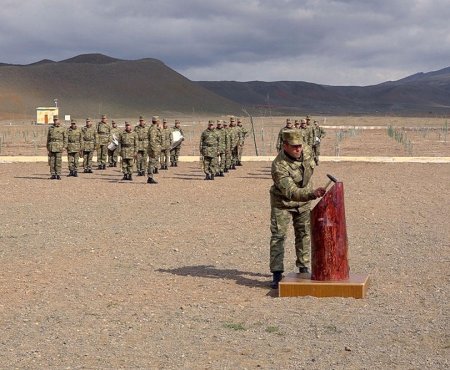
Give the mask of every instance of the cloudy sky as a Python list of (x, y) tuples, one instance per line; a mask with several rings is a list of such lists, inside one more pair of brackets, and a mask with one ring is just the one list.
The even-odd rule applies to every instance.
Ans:
[(277, 81), (282, 80), (303, 81), (333, 85), (368, 85), (401, 78), (417, 72), (428, 72), (450, 66), (450, 0), (126, 0), (0, 0), (0, 63), (26, 64), (45, 59), (58, 61), (84, 53), (101, 53), (121, 59), (137, 59), (149, 57), (159, 59), (191, 80)]

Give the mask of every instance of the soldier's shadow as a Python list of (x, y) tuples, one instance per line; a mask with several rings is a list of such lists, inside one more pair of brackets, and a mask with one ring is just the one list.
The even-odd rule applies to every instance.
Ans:
[[(235, 269), (218, 269), (211, 265), (199, 265), (195, 266), (187, 266), (171, 269), (158, 269), (157, 272), (169, 273), (181, 276), (195, 276), (214, 279), (221, 279), (234, 280), (237, 284), (250, 287), (257, 287), (270, 289), (268, 280), (272, 275), (252, 272), (246, 272)], [(266, 280), (253, 279), (250, 277), (256, 277), (263, 278)]]
[(48, 180), (50, 179), (50, 175), (37, 174), (33, 174), (33, 176), (14, 176), (15, 179), (22, 179), (39, 180)]

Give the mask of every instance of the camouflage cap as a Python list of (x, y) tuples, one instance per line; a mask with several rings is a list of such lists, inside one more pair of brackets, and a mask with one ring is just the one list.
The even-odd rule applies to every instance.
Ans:
[(287, 118), (286, 120), (286, 124), (291, 123), (292, 123), (290, 118)]
[(175, 124), (179, 124), (181, 122), (179, 120), (175, 120)]
[(115, 124), (117, 123), (113, 120), (112, 119), (111, 124)]
[(143, 121), (144, 120), (143, 116), (139, 116), (139, 121)]
[(163, 121), (163, 123), (167, 123), (167, 119), (164, 118)]
[(241, 119), (237, 119), (237, 123), (242, 123)]
[(214, 120), (210, 120), (209, 119), (208, 124), (214, 124)]
[(101, 117), (101, 119), (106, 119), (107, 118), (106, 115), (103, 114)]
[(230, 117), (230, 122), (235, 122), (235, 117), (233, 116)]
[(222, 120), (217, 120), (217, 125), (222, 125)]
[(87, 119), (86, 117), (86, 122), (90, 122), (91, 120), (92, 119), (88, 117)]
[(306, 120), (305, 119), (301, 119), (300, 123), (306, 123)]
[(307, 115), (306, 118), (306, 120), (310, 120), (311, 119), (309, 115)]
[(53, 118), (53, 120), (57, 120), (60, 118), (56, 115), (54, 115)]
[(152, 118), (152, 122), (157, 122), (159, 120), (159, 116), (153, 116)]
[(125, 126), (131, 126), (131, 124), (127, 121), (125, 121)]
[(303, 142), (303, 137), (299, 129), (296, 129), (292, 130), (287, 130), (282, 133), (283, 142), (287, 142), (290, 145), (303, 145), (304, 141)]
[(73, 119), (72, 118), (70, 123), (72, 124), (76, 124), (76, 121)]

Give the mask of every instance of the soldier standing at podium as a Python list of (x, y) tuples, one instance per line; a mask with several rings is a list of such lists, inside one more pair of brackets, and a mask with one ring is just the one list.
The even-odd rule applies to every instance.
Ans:
[(270, 287), (276, 289), (284, 271), (284, 251), (288, 225), (292, 221), (294, 228), (296, 257), (296, 265), (301, 273), (309, 273), (310, 255), (310, 201), (324, 195), (327, 189), (321, 187), (313, 189), (311, 178), (315, 164), (310, 146), (304, 143), (300, 130), (294, 129), (282, 132), (282, 148), (272, 163), (272, 174), (273, 184), (270, 190), (271, 215), (270, 264), (270, 270), (274, 276)]

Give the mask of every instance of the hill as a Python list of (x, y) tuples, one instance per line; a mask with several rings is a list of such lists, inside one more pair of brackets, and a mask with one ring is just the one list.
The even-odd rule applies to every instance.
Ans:
[(103, 112), (113, 117), (136, 117), (142, 114), (149, 116), (155, 114), (164, 114), (182, 112), (234, 114), (240, 111), (240, 106), (187, 79), (157, 59), (121, 60), (98, 54), (86, 54), (58, 62), (44, 60), (28, 65), (0, 65), (0, 117), (35, 117), (35, 107), (53, 105), (53, 100), (57, 98), (61, 114), (70, 114), (74, 117), (97, 116)]
[(420, 73), (395, 81), (390, 81), (375, 85), (362, 87), (352, 86), (332, 86), (301, 82), (288, 81), (270, 82), (253, 81), (247, 82), (223, 81), (198, 81), (200, 85), (228, 99), (254, 110), (270, 110), (274, 112), (292, 113), (353, 114), (404, 114), (411, 115), (446, 114), (450, 114), (450, 67), (427, 73)]

